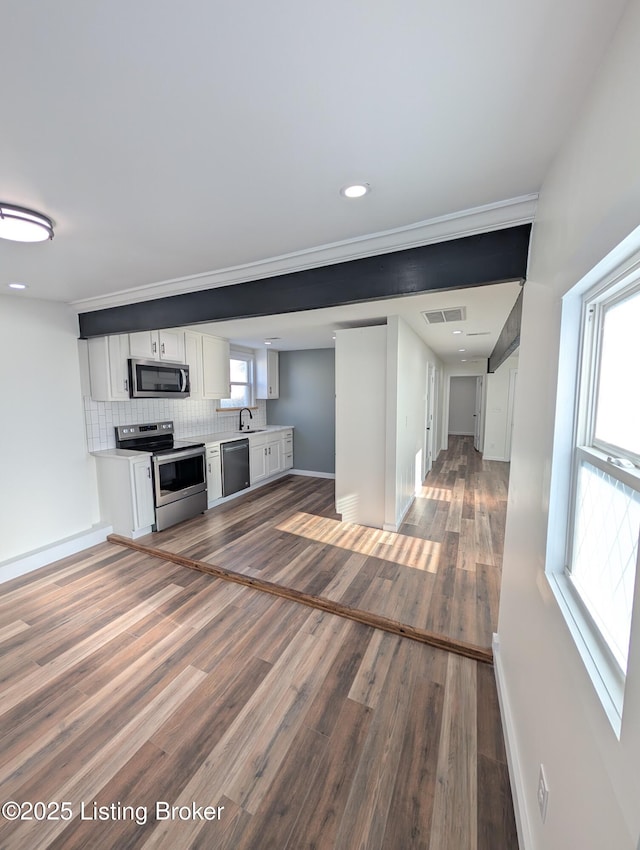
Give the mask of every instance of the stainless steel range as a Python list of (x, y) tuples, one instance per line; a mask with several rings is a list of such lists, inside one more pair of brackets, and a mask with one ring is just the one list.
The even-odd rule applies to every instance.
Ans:
[(207, 509), (207, 500), (204, 444), (174, 440), (173, 421), (121, 426), (116, 427), (116, 448), (152, 453), (153, 484), (156, 520), (154, 530), (161, 531), (179, 522), (203, 512)]

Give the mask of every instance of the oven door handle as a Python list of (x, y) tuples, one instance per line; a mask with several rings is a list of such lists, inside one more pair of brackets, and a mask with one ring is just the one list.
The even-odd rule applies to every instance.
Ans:
[(204, 458), (206, 454), (204, 448), (195, 448), (191, 450), (178, 450), (174, 453), (158, 455), (152, 457), (152, 460), (155, 465), (160, 465), (161, 463), (201, 456)]

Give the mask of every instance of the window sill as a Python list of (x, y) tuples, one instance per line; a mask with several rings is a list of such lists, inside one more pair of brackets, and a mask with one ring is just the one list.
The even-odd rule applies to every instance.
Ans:
[(237, 413), (241, 410), (259, 410), (258, 406), (244, 406), (242, 407), (232, 407), (226, 408), (228, 407), (220, 408), (221, 407), (216, 408), (216, 412), (221, 413)]
[(560, 573), (546, 573), (547, 581), (559, 607), (607, 717), (618, 740), (620, 738), (624, 696), (624, 682), (621, 683), (619, 674), (608, 655), (600, 646), (600, 641), (590, 621), (584, 614), (574, 596), (574, 591), (568, 578)]

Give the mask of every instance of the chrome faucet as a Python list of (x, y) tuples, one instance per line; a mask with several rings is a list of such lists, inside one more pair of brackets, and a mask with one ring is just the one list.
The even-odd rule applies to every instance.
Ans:
[(252, 414), (250, 409), (245, 407), (240, 410), (239, 415), (239, 430), (242, 431), (243, 429), (242, 415), (245, 410), (249, 413), (249, 416), (252, 420)]

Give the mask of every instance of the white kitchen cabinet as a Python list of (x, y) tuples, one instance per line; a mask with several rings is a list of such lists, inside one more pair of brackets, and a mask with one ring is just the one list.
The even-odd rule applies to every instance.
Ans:
[(178, 329), (159, 330), (129, 333), (130, 356), (145, 359), (161, 360), (181, 363), (185, 363), (185, 345), (184, 332)]
[(230, 382), (230, 369), (229, 346), (228, 340), (209, 335), (202, 335), (202, 398), (207, 399), (220, 399), (229, 398), (231, 393)]
[(129, 399), (129, 388), (128, 359), (130, 355), (129, 342), (129, 335), (123, 334), (88, 339), (88, 351), (91, 398), (97, 401), (116, 401)]
[(189, 367), (190, 399), (199, 400), (203, 399), (203, 372), (202, 349), (202, 334), (191, 331), (185, 331), (185, 362)]
[(95, 453), (101, 516), (102, 520), (112, 525), (114, 533), (133, 538), (150, 532), (155, 522), (155, 516), (151, 464), (151, 456), (143, 453), (123, 452), (113, 451)]
[(206, 399), (216, 400), (230, 397), (230, 378), (229, 345), (228, 340), (192, 331), (185, 331), (185, 362), (189, 365), (190, 381), (190, 397), (197, 400)]
[(132, 473), (133, 509), (134, 514), (133, 531), (138, 531), (143, 528), (147, 528), (155, 523), (155, 511), (152, 482), (151, 461), (149, 457), (142, 460), (131, 463)]
[(266, 461), (267, 473), (267, 477), (277, 474), (283, 470), (281, 442), (280, 437), (276, 436), (275, 438), (269, 440), (266, 447), (267, 449)]
[(281, 446), (281, 457), (282, 469), (285, 470), (293, 468), (293, 431), (290, 429), (280, 432)]
[(207, 493), (209, 503), (222, 497), (221, 453), (220, 450), (220, 444), (214, 444), (206, 447)]
[(250, 484), (254, 485), (267, 477), (267, 437), (263, 434), (250, 436)]
[(279, 356), (278, 351), (269, 349), (261, 349), (256, 351), (256, 397), (259, 399), (275, 399), (279, 398)]
[(285, 463), (283, 432), (275, 431), (250, 436), (250, 479), (252, 485), (281, 472), (285, 469)]

